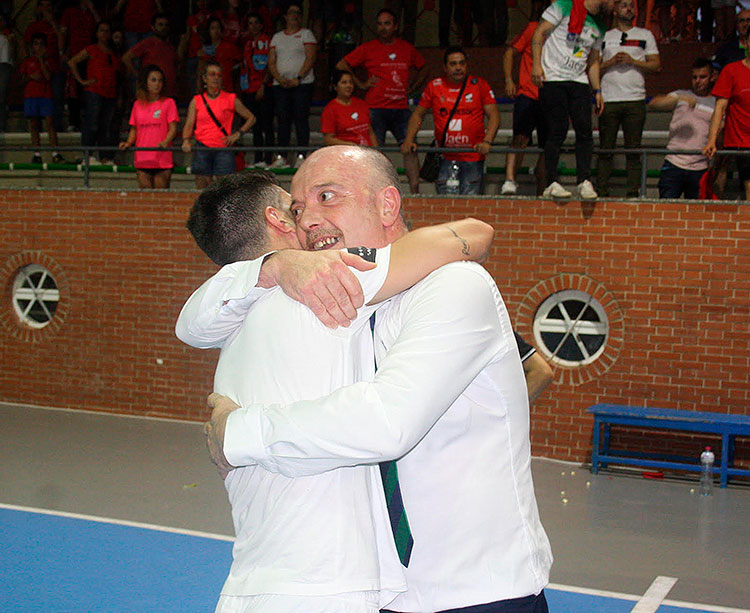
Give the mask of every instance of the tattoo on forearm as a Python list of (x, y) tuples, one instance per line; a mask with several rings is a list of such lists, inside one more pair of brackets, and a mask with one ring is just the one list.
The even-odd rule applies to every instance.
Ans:
[(454, 235), (462, 244), (462, 254), (469, 256), (470, 254), (469, 245), (467, 241), (456, 233), (449, 225), (448, 228)]

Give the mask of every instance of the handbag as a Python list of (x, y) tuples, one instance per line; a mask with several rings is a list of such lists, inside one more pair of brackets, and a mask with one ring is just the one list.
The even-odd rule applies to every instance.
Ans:
[[(431, 151), (426, 154), (419, 173), (420, 178), (427, 182), (435, 182), (438, 178), (442, 154), (438, 152)], [(464, 91), (466, 83), (466, 77), (463, 82), (455, 103), (446, 123), (446, 127), (443, 134), (439, 148), (444, 147), (448, 129)], [(430, 146), (434, 148), (438, 146), (436, 138), (433, 140)]]

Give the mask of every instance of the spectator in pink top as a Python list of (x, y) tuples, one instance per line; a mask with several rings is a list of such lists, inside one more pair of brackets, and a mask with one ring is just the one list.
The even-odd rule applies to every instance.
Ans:
[[(119, 147), (123, 150), (135, 145), (139, 147), (159, 147), (163, 149), (170, 147), (177, 132), (178, 116), (176, 105), (173, 99), (163, 95), (165, 88), (165, 77), (161, 69), (155, 65), (149, 65), (141, 73), (136, 94), (137, 98), (133, 105), (129, 123), (131, 127), (126, 141), (121, 142)], [(146, 189), (160, 188), (164, 189), (169, 188), (173, 164), (173, 154), (169, 151), (137, 151), (134, 156), (134, 164), (136, 168), (139, 187)]]

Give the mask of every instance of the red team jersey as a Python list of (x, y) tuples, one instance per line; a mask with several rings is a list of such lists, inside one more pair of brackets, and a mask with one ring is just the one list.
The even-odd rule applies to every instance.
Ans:
[[(495, 95), (486, 80), (469, 74), (463, 96), (450, 123), (444, 147), (472, 147), (482, 141), (485, 135), (484, 119), (485, 115), (484, 106), (488, 104), (495, 104)], [(432, 110), (435, 129), (435, 137), (439, 144), (446, 127), (446, 123), (461, 88), (461, 83), (454, 84), (442, 78), (437, 78), (427, 84), (418, 106)], [(485, 159), (480, 153), (472, 152), (470, 153), (443, 154), (445, 159), (460, 161), (479, 161)]]
[(349, 105), (342, 104), (336, 99), (331, 100), (324, 109), (321, 116), (321, 133), (326, 134), (333, 134), (335, 138), (361, 145), (371, 146), (369, 108), (366, 102), (353, 96)]
[(533, 21), (528, 24), (525, 30), (516, 37), (510, 45), (521, 54), (517, 92), (517, 95), (523, 95), (531, 99), (538, 100), (538, 87), (531, 81), (531, 74), (533, 62), (531, 51), (531, 38), (538, 25), (538, 21)]
[(243, 55), (244, 59), (243, 76), (240, 81), (241, 85), (241, 90), (247, 93), (255, 93), (264, 82), (267, 74), (268, 58), (270, 46), (270, 37), (262, 32), (256, 39), (251, 39), (246, 42)]
[(106, 98), (117, 98), (117, 73), (119, 66), (119, 58), (111, 51), (105, 52), (96, 44), (92, 44), (85, 48), (89, 56), (87, 67), (87, 78), (96, 80), (90, 85), (86, 86), (86, 90)]
[(724, 136), (724, 147), (750, 148), (750, 69), (741, 61), (727, 64), (721, 72), (711, 92), (714, 96), (728, 99), (729, 103), (727, 107)]
[[(52, 94), (51, 85), (49, 79), (43, 79), (39, 80), (30, 78), (33, 74), (41, 75), (41, 63), (38, 57), (32, 55), (25, 58), (19, 67), (18, 72), (23, 76), (29, 77), (24, 89), (24, 98), (45, 98), (52, 99)], [(47, 63), (48, 70), (49, 72), (49, 63)]]
[(379, 79), (377, 83), (367, 91), (365, 100), (371, 108), (387, 108), (396, 109), (409, 108), (407, 99), (410, 69), (414, 67), (418, 70), (425, 64), (425, 60), (412, 44), (397, 38), (390, 44), (384, 44), (376, 39), (361, 45), (343, 58), (352, 68), (362, 65), (366, 68), (369, 76), (375, 76)]

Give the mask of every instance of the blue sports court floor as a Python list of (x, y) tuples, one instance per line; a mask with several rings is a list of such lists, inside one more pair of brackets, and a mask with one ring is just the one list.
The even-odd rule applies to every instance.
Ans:
[[(231, 560), (231, 521), (223, 487), (207, 461), (199, 424), (0, 405), (0, 517), (0, 611), (212, 611)], [(635, 613), (750, 612), (750, 523), (750, 488), (719, 489), (711, 499), (698, 498), (694, 481), (657, 482), (620, 475), (590, 475), (586, 469), (536, 458), (533, 467), (542, 520), (551, 538), (555, 562), (547, 595), (552, 613)]]

